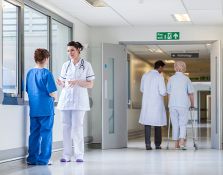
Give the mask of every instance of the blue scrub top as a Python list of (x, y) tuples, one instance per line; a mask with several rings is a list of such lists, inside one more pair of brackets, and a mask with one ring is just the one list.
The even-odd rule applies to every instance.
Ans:
[(30, 116), (33, 117), (46, 116), (50, 116), (54, 115), (54, 99), (49, 94), (56, 91), (57, 90), (55, 82), (52, 74), (48, 69), (42, 68), (33, 68), (27, 73), (26, 82), (26, 92), (28, 93), (30, 109)]

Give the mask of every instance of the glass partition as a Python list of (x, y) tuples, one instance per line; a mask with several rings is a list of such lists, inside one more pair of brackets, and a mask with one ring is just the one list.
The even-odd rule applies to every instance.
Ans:
[(3, 15), (2, 13), (3, 19), (3, 70), (3, 83), (2, 87), (4, 93), (10, 94), (13, 96), (17, 96), (18, 94), (18, 7), (12, 4), (5, 1), (3, 1), (3, 6), (2, 4), (3, 10)]

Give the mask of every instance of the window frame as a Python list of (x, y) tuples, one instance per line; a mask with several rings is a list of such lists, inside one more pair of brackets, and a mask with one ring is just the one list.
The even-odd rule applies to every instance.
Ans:
[[(47, 16), (48, 24), (47, 23), (48, 37), (48, 43), (47, 43), (50, 54), (52, 55), (52, 20), (54, 20), (70, 28), (70, 40), (72, 40), (73, 36), (73, 23), (69, 21), (48, 9), (32, 1), (28, 0), (4, 0), (5, 1), (10, 3), (18, 7), (18, 61), (17, 69), (18, 68), (17, 74), (18, 73), (17, 77), (18, 81), (18, 90), (17, 94), (9, 94), (8, 97), (11, 98), (16, 98), (18, 103), (16, 104), (20, 105), (24, 104), (25, 89), (24, 85), (25, 77), (25, 69), (24, 60), (25, 62), (24, 53), (24, 48), (25, 50), (24, 41), (24, 10), (25, 6), (27, 6)], [(1, 88), (3, 84), (3, 58), (0, 64), (0, 66), (1, 70), (0, 87)], [(3, 45), (3, 34), (3, 26), (2, 22), (0, 27), (1, 37), (1, 41), (0, 41)], [(49, 70), (52, 71), (52, 59), (50, 59), (49, 66)], [(3, 49), (1, 46), (0, 51), (0, 55), (3, 56)], [(2, 10), (0, 16), (2, 19), (2, 15), (3, 11)], [(1, 1), (0, 5), (3, 1), (3, 0), (0, 0)], [(9, 105), (11, 105), (10, 102)]]
[[(23, 61), (23, 51), (22, 47), (23, 43), (23, 30), (24, 26), (23, 17), (23, 6), (24, 6), (22, 2), (14, 0), (4, 0), (4, 1), (9, 3), (17, 7), (18, 9), (18, 14), (17, 12), (18, 18), (16, 19), (18, 23), (18, 31), (16, 31), (18, 35), (17, 42), (18, 50), (17, 54), (18, 58), (16, 61), (17, 61), (17, 69), (16, 71), (17, 75), (16, 80), (18, 84), (17, 93), (3, 93), (9, 98), (13, 98), (17, 97), (18, 98), (22, 98), (22, 92), (23, 86), (22, 79)], [(1, 67), (1, 88), (3, 85), (3, 60), (2, 58)], [(2, 41), (2, 47), (3, 47), (3, 23), (1, 23), (2, 29), (1, 33)], [(1, 55), (3, 59), (3, 53), (5, 51), (1, 47)], [(1, 17), (3, 18), (3, 8), (2, 11)], [(3, 2), (3, 0), (1, 1)]]

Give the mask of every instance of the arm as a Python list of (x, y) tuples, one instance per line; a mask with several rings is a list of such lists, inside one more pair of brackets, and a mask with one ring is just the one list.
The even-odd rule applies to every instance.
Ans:
[(191, 108), (194, 108), (194, 95), (195, 94), (192, 93), (188, 94), (190, 100), (191, 106)]
[(56, 80), (57, 85), (58, 85), (63, 88), (65, 85), (65, 81), (64, 81), (59, 78)]
[(140, 90), (143, 94), (144, 91), (144, 76), (146, 75), (143, 75), (141, 79)]
[(91, 80), (70, 80), (72, 81), (68, 81), (68, 82), (71, 87), (75, 87), (73, 86), (77, 85), (84, 88), (93, 88), (93, 81)]
[(84, 88), (93, 88), (93, 81), (85, 80), (78, 80), (77, 85)]
[(54, 98), (54, 102), (57, 98), (57, 96), (56, 92), (53, 92), (49, 94), (50, 96)]
[(65, 87), (66, 73), (67, 69), (69, 65), (70, 64), (66, 65), (66, 63), (64, 63), (62, 67), (60, 75), (57, 79), (56, 82), (57, 85), (63, 88)]
[(188, 84), (187, 88), (188, 94), (190, 100), (191, 106), (190, 108), (194, 108), (194, 89), (192, 83), (188, 77)]
[(159, 80), (159, 91), (160, 95), (165, 96), (167, 95), (166, 90), (165, 81), (164, 83), (164, 78), (161, 76)]
[(46, 88), (49, 95), (50, 96), (54, 98), (55, 101), (57, 98), (56, 90), (57, 92), (57, 90), (55, 82), (53, 76), (51, 72), (49, 72), (47, 78)]

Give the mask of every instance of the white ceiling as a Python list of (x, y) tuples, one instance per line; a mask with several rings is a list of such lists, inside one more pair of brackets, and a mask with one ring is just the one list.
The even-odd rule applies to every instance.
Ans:
[[(50, 4), (62, 10), (90, 26), (133, 26), (131, 27), (140, 26), (161, 26), (168, 25), (166, 26), (187, 25), (223, 25), (223, 0), (103, 0), (109, 7), (94, 7), (90, 5), (84, 0), (45, 0)], [(208, 46), (205, 44), (191, 44), (189, 45), (128, 45), (127, 48), (134, 54), (152, 64), (158, 59), (171, 59), (170, 54), (173, 52), (199, 52), (200, 58), (183, 60), (187, 63), (188, 72), (191, 72), (190, 76), (210, 76), (210, 55)], [(192, 21), (180, 23), (174, 20), (172, 15), (177, 13), (188, 13)], [(166, 69), (167, 73), (174, 73), (173, 64), (167, 64)], [(153, 53), (149, 52), (148, 48), (158, 49), (162, 50), (162, 53)]]
[[(81, 21), (90, 26), (143, 26), (166, 25), (223, 25), (223, 6), (222, 0), (104, 0), (109, 7), (94, 7), (90, 5), (84, 0), (45, 0), (54, 6), (64, 11), (77, 18)], [(172, 16), (172, 15), (176, 13), (188, 13), (192, 21), (193, 22), (181, 23), (175, 21)]]

